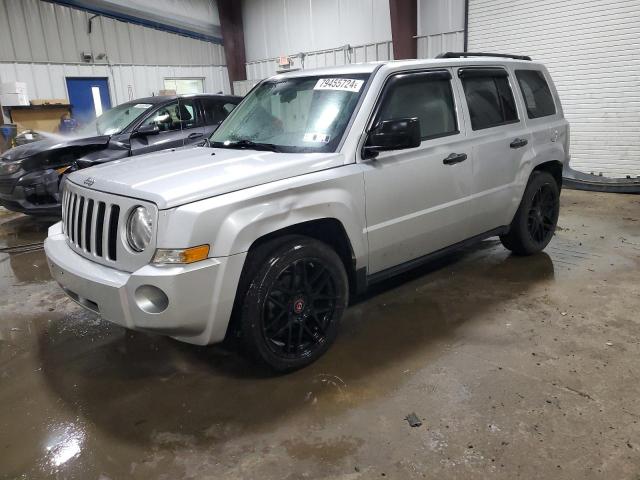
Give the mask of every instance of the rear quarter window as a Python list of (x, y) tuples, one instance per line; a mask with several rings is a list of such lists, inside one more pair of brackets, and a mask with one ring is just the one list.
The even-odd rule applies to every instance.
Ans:
[(516, 77), (525, 102), (528, 118), (533, 119), (552, 115), (556, 114), (556, 110), (552, 94), (545, 78), (541, 71), (535, 70), (515, 70)]

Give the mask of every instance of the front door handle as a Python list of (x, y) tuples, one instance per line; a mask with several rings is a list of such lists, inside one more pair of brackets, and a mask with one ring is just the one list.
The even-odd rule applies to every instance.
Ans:
[(194, 132), (194, 133), (189, 134), (187, 138), (189, 139), (193, 139), (198, 138), (203, 136), (203, 133), (198, 133)]
[(527, 145), (529, 140), (521, 138), (515, 138), (510, 144), (510, 148), (515, 149), (521, 148)]
[(455, 153), (451, 153), (450, 155), (443, 160), (443, 163), (447, 165), (451, 165), (465, 161), (467, 158), (467, 154), (463, 153), (459, 154)]

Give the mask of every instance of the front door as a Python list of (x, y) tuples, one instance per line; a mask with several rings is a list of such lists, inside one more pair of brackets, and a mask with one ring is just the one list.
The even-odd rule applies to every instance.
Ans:
[(466, 137), (456, 105), (459, 101), (457, 90), (453, 89), (449, 69), (412, 73), (404, 72), (391, 77), (384, 89), (373, 124), (383, 120), (398, 118), (417, 117), (420, 121), (423, 141), (418, 148), (380, 153), (377, 158), (364, 161), (367, 230), (369, 246), (369, 274), (375, 273), (415, 259), (463, 240), (469, 236), (468, 222), (471, 215), (472, 191), (471, 145)]
[(72, 109), (72, 116), (78, 123), (81, 126), (88, 124), (103, 113), (111, 108), (111, 102), (110, 98), (107, 78), (81, 77), (68, 77), (66, 80), (68, 96)]
[(170, 148), (180, 147), (184, 145), (194, 143), (202, 139), (204, 134), (200, 110), (198, 109), (194, 99), (181, 99), (158, 107), (141, 125), (156, 125), (159, 130), (159, 134), (141, 136), (133, 134), (131, 141), (131, 155), (137, 155)]

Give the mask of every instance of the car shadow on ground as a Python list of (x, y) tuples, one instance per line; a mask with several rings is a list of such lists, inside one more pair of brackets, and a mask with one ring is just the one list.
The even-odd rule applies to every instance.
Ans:
[(191, 444), (214, 446), (232, 437), (276, 427), (280, 418), (304, 412), (304, 422), (318, 421), (389, 392), (406, 379), (401, 372), (420, 367), (437, 359), (440, 343), (450, 341), (461, 324), (478, 321), (484, 313), (523, 294), (542, 282), (553, 279), (554, 271), (552, 259), (544, 253), (525, 258), (511, 256), (493, 239), (375, 286), (367, 294), (355, 299), (345, 316), (338, 339), (325, 356), (308, 368), (286, 375), (275, 375), (252, 364), (236, 353), (217, 347), (196, 347), (158, 336), (128, 331), (85, 313), (53, 319), (39, 337), (39, 355), (47, 383), (71, 411), (122, 441), (143, 445), (154, 444), (160, 432), (181, 433)]

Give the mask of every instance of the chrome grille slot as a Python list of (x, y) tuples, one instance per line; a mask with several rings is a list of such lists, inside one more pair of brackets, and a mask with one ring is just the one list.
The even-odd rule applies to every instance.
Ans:
[(66, 236), (68, 245), (77, 253), (94, 261), (123, 270), (132, 271), (149, 263), (154, 252), (155, 240), (155, 230), (153, 234), (152, 242), (144, 252), (135, 252), (127, 245), (122, 233), (129, 214), (137, 206), (142, 205), (149, 209), (157, 221), (157, 209), (154, 204), (134, 198), (119, 196), (85, 188), (70, 181), (66, 181), (62, 203), (62, 220), (63, 232)]

